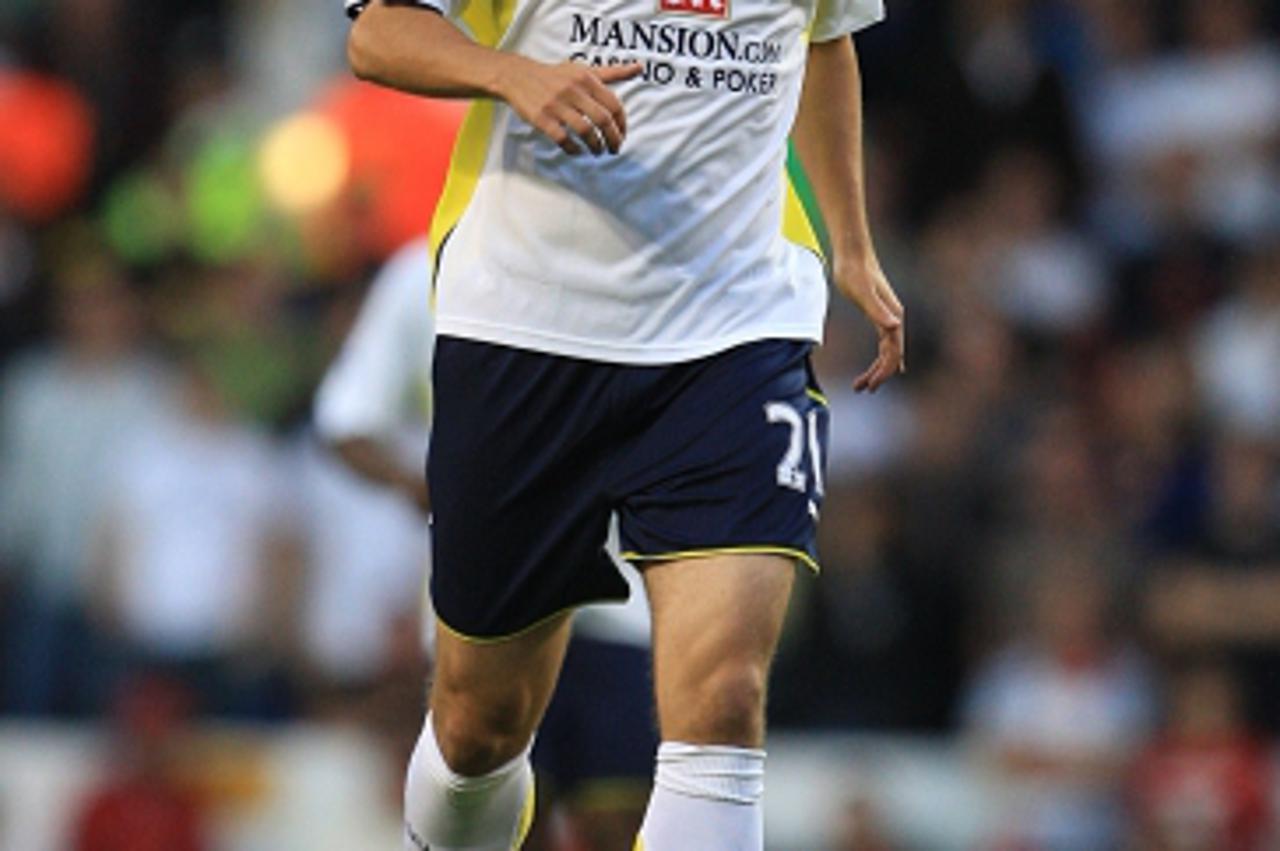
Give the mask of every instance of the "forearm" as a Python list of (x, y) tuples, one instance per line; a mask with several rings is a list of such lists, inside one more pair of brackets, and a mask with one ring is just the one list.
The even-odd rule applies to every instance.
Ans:
[(417, 95), (448, 98), (504, 97), (505, 81), (529, 60), (479, 45), (441, 15), (419, 8), (374, 2), (353, 22), (348, 41), (348, 58), (353, 72), (361, 79)]
[(851, 38), (841, 39), (810, 45), (805, 80), (792, 140), (813, 190), (828, 231), (833, 268), (845, 263), (863, 262), (875, 255), (867, 216), (863, 156), (861, 77), (856, 54)]

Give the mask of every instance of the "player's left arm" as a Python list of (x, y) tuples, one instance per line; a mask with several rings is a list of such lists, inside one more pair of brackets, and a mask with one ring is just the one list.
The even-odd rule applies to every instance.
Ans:
[(863, 153), (861, 74), (852, 38), (841, 37), (810, 44), (804, 85), (792, 140), (810, 182), (829, 234), (831, 256), (829, 260), (835, 287), (859, 306), (876, 327), (879, 338), (878, 355), (872, 365), (855, 380), (855, 389), (873, 391), (905, 368), (905, 311), (882, 269), (874, 246), (866, 206)]

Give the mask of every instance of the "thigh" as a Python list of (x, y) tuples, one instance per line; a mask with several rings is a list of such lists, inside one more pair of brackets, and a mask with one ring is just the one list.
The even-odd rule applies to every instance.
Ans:
[(764, 731), (758, 729), (753, 737), (757, 741), (718, 742), (714, 721), (719, 683), (740, 678), (757, 679), (761, 693), (782, 630), (795, 572), (795, 561), (783, 556), (753, 555), (720, 555), (657, 563), (645, 569), (644, 576), (653, 615), (654, 686), (663, 740), (759, 746)]
[(460, 636), (443, 626), (438, 626), (436, 654), (430, 702), (438, 724), (527, 741), (540, 721), (554, 692), (570, 632), (570, 616), (561, 615), (513, 637), (494, 641), (480, 642)]

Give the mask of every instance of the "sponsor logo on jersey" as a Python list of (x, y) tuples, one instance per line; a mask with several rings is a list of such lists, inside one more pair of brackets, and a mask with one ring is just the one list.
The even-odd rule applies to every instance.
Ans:
[(688, 14), (719, 19), (727, 19), (729, 15), (729, 0), (658, 0), (658, 8), (660, 12)]

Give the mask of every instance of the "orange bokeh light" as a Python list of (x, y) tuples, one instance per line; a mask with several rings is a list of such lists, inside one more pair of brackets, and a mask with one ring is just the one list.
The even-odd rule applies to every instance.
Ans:
[(426, 233), (445, 181), (454, 142), (466, 108), (466, 102), (434, 100), (411, 96), (356, 81), (344, 81), (331, 87), (320, 99), (316, 110), (334, 120), (346, 135), (350, 153), (350, 190), (368, 197), (370, 206), (365, 237), (373, 251), (387, 256), (403, 244)]
[(78, 201), (88, 182), (93, 165), (94, 122), (92, 110), (82, 96), (71, 86), (59, 80), (27, 72), (0, 73), (0, 204), (24, 219), (38, 223), (50, 220)]

